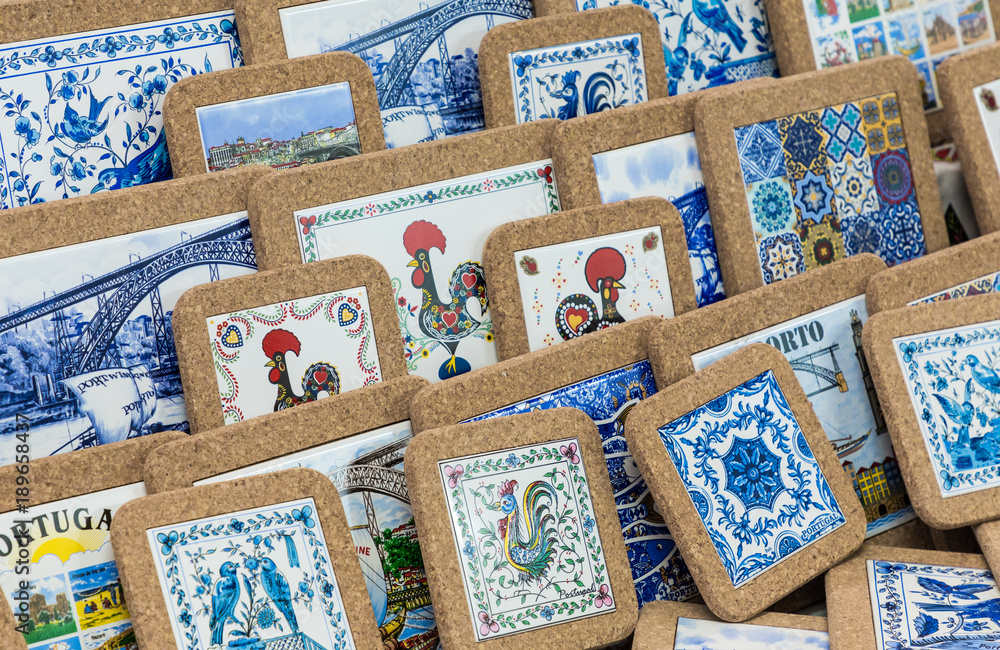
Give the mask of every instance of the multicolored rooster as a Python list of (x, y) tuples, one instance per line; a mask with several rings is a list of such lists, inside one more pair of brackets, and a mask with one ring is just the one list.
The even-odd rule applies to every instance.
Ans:
[(334, 396), (340, 392), (340, 378), (337, 369), (332, 365), (322, 361), (314, 363), (304, 373), (301, 383), (303, 395), (298, 397), (293, 391), (286, 363), (288, 354), (293, 353), (298, 356), (301, 350), (301, 345), (297, 337), (291, 332), (281, 329), (274, 329), (266, 334), (262, 341), (262, 347), (265, 355), (270, 359), (264, 366), (271, 368), (268, 374), (268, 380), (279, 388), (273, 411), (277, 411), (314, 401), (324, 392)]
[(619, 290), (626, 287), (619, 282), (626, 275), (626, 263), (622, 254), (614, 248), (606, 247), (595, 250), (588, 258), (584, 270), (588, 286), (595, 292), (600, 294), (602, 305), (600, 312), (590, 297), (579, 293), (568, 296), (557, 306), (555, 318), (557, 330), (563, 339), (567, 340), (625, 322), (625, 318), (618, 312), (616, 304), (619, 297)]
[(556, 492), (551, 485), (543, 481), (535, 481), (528, 485), (523, 495), (523, 502), (520, 508), (514, 493), (518, 485), (516, 480), (505, 480), (501, 484), (498, 494), (499, 500), (487, 508), (501, 511), (506, 516), (498, 522), (498, 532), (503, 544), (505, 558), (519, 573), (520, 580), (523, 584), (533, 579), (542, 580), (555, 556), (556, 536), (555, 517), (550, 511), (550, 507), (557, 504)]

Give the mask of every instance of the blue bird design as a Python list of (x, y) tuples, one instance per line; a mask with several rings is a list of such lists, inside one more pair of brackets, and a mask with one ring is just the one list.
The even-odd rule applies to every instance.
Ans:
[(969, 444), (969, 429), (975, 415), (975, 409), (971, 402), (972, 386), (972, 381), (971, 379), (966, 382), (963, 404), (961, 404), (947, 396), (936, 393), (933, 396), (941, 406), (947, 415), (952, 421), (960, 426), (959, 433), (959, 444)]
[[(678, 94), (678, 87), (690, 63), (690, 54), (685, 45), (687, 37), (692, 31), (691, 24), (691, 14), (687, 14), (682, 22), (676, 46), (672, 50), (665, 45), (662, 46), (666, 64), (668, 80), (668, 94), (674, 96)], [(696, 69), (695, 74), (695, 80), (700, 79), (701, 74)], [(665, 29), (666, 40), (669, 40), (669, 32)]]
[(234, 616), (234, 612), (240, 597), (240, 588), (236, 576), (236, 565), (231, 562), (224, 562), (220, 568), (220, 577), (216, 584), (212, 600), (212, 611), (209, 626), (212, 632), (212, 645), (221, 645), (224, 637), (224, 628), (227, 621), (231, 620), (235, 623), (239, 623)]
[(615, 107), (608, 101), (608, 97), (614, 97), (615, 83), (611, 76), (603, 72), (593, 73), (587, 80), (582, 94), (583, 102), (583, 113), (580, 112), (580, 92), (576, 83), (580, 76), (580, 71), (568, 71), (563, 76), (563, 87), (558, 91), (549, 95), (564, 101), (564, 105), (558, 109), (557, 116), (560, 120), (570, 119), (579, 115), (587, 115), (611, 109)]
[(995, 586), (988, 584), (973, 584), (951, 585), (928, 577), (919, 577), (918, 584), (924, 589), (944, 596), (948, 602), (944, 603), (916, 603), (921, 610), (935, 612), (944, 612), (952, 614), (957, 614), (963, 619), (988, 619), (1000, 624), (1000, 599), (994, 598), (989, 600), (964, 604), (953, 604), (953, 600), (967, 600), (978, 601), (980, 597), (975, 594), (992, 590)]
[(730, 16), (722, 0), (693, 0), (693, 9), (695, 16), (704, 24), (715, 32), (727, 36), (740, 52), (744, 52), (747, 42), (740, 29)]
[(285, 617), (292, 629), (292, 633), (297, 633), (299, 629), (295, 614), (292, 606), (291, 593), (288, 581), (278, 569), (275, 563), (270, 558), (263, 558), (262, 563), (261, 579), (264, 590), (276, 607)]
[(980, 363), (978, 359), (975, 355), (968, 355), (965, 360), (966, 365), (971, 366), (973, 377), (976, 383), (989, 392), (996, 394), (1000, 394), (1000, 378), (995, 371)]
[(110, 120), (106, 117), (103, 122), (99, 122), (101, 112), (111, 97), (106, 98), (102, 101), (98, 102), (92, 93), (90, 99), (89, 111), (87, 116), (81, 115), (67, 103), (64, 112), (64, 119), (58, 126), (61, 133), (78, 144), (86, 144), (93, 138), (104, 132)]
[(143, 152), (122, 168), (111, 168), (101, 171), (98, 175), (98, 183), (90, 194), (106, 189), (112, 190), (137, 186), (171, 178), (172, 170), (164, 134), (161, 132), (153, 146)]

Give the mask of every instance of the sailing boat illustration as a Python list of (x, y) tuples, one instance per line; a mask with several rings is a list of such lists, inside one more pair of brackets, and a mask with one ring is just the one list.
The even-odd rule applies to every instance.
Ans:
[(142, 364), (124, 368), (110, 368), (84, 373), (61, 381), (74, 397), (79, 411), (87, 416), (90, 421), (90, 426), (54, 452), (58, 453), (68, 445), (74, 445), (73, 449), (77, 449), (124, 440), (142, 434), (143, 428), (156, 412), (157, 396), (153, 380), (147, 368)]

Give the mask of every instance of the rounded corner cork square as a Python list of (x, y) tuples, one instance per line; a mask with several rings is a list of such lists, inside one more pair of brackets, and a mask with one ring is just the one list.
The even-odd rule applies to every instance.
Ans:
[(982, 555), (893, 548), (866, 544), (856, 555), (828, 572), (826, 582), (828, 620), (831, 648), (873, 648), (880, 650), (917, 647), (938, 650), (950, 648), (1000, 649), (1000, 627), (993, 612), (1000, 598), (995, 579)]
[[(178, 297), (187, 288), (210, 281), (250, 273), (256, 269), (256, 254), (246, 213), (246, 199), (250, 183), (272, 172), (257, 168), (169, 181), (125, 190), (0, 212), (0, 280), (7, 306), (0, 322), (0, 334), (12, 349), (37, 350), (30, 363), (8, 366), (0, 374), (2, 381), (14, 391), (9, 412), (2, 418), (3, 428), (16, 427), (16, 411), (32, 425), (32, 457), (39, 458), (165, 430), (189, 430), (170, 319)], [(0, 442), (0, 466), (14, 462), (16, 439), (5, 435)]]
[(301, 468), (144, 497), (123, 506), (111, 531), (127, 596), (134, 609), (136, 639), (142, 648), (204, 650), (233, 644), (296, 647), (327, 650), (354, 649), (376, 650), (382, 646), (342, 506), (331, 481), (315, 470)]
[(182, 378), (187, 391), (188, 419), (195, 433), (289, 408), (407, 374), (397, 327), (396, 305), (386, 270), (369, 257), (354, 255), (203, 285), (186, 292), (178, 302), (173, 318)]
[(865, 521), (862, 509), (790, 366), (780, 352), (765, 344), (754, 344), (663, 390), (658, 395), (635, 408), (626, 423), (625, 436), (706, 603), (720, 619), (737, 622), (750, 618), (854, 552), (864, 541)]
[(588, 416), (572, 409), (558, 409), (442, 428), (418, 434), (406, 452), (406, 469), (443, 646), (449, 648), (519, 648), (539, 642), (549, 647), (602, 647), (628, 638), (636, 624), (638, 609), (626, 552), (596, 429)]
[(491, 296), (498, 357), (501, 361), (645, 316), (654, 315), (668, 318), (697, 308), (681, 217), (670, 203), (660, 198), (643, 198), (602, 206), (592, 206), (503, 225), (494, 230), (483, 249), (483, 264)]
[(866, 299), (869, 313), (873, 315), (880, 312), (918, 304), (957, 299), (996, 292), (1000, 287), (1000, 234), (985, 235), (881, 272), (872, 277), (867, 290)]
[(563, 120), (624, 107), (668, 96), (662, 49), (659, 41), (657, 23), (650, 13), (639, 7), (625, 6), (564, 14), (499, 26), (484, 37), (479, 58), (480, 74), (487, 128), (493, 128), (548, 118)]
[(374, 83), (369, 67), (359, 57), (343, 52), (335, 52), (289, 61), (280, 61), (217, 72), (210, 76), (198, 75), (181, 81), (167, 96), (164, 108), (165, 129), (174, 175), (180, 177), (252, 165), (264, 165), (281, 170), (383, 150), (385, 144)]
[(360, 156), (285, 172), (277, 184), (264, 181), (255, 185), (250, 198), (253, 231), (263, 242), (260, 253), (263, 267), (269, 269), (352, 254), (367, 254), (383, 265), (391, 278), (407, 371), (437, 382), (497, 362), (489, 294), (480, 256), (488, 236), (500, 224), (559, 211), (557, 182), (549, 152), (549, 140), (555, 120), (544, 120), (421, 145)]
[(1000, 483), (996, 458), (1000, 453), (996, 439), (1000, 418), (995, 399), (1000, 387), (997, 371), (997, 353), (1000, 337), (1000, 296), (991, 294), (963, 300), (932, 303), (883, 312), (872, 317), (864, 334), (864, 345), (905, 482), (918, 516), (934, 528), (951, 529), (1000, 518), (995, 489)]
[(804, 74), (769, 83), (719, 89), (698, 103), (695, 112), (695, 129), (727, 296), (788, 278), (863, 252), (876, 253), (891, 266), (947, 247), (948, 241), (922, 107), (919, 101), (917, 73), (903, 57), (892, 57)]
[[(55, 457), (31, 458), (31, 425), (25, 421), (9, 435), (16, 437), (24, 455), (17, 464), (0, 468), (0, 487), (12, 496), (0, 516), (0, 593), (0, 620), (13, 612), (18, 620), (0, 633), (0, 647), (31, 647), (35, 649), (96, 648), (115, 638), (135, 644), (129, 605), (123, 597), (109, 530), (117, 510), (127, 501), (146, 495), (141, 469), (145, 459), (154, 449), (186, 436), (174, 430)], [(13, 636), (17, 624), (19, 642), (4, 643), (3, 634), (9, 629)]]

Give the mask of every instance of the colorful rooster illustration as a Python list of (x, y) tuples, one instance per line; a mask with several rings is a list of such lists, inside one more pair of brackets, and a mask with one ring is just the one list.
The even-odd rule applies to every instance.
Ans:
[(288, 353), (300, 354), (301, 345), (297, 337), (291, 332), (281, 329), (274, 329), (266, 334), (262, 341), (262, 347), (265, 355), (270, 359), (264, 366), (271, 368), (268, 375), (269, 381), (279, 387), (273, 411), (277, 411), (314, 401), (324, 392), (334, 396), (340, 391), (340, 378), (337, 369), (332, 365), (323, 361), (312, 363), (304, 374), (301, 382), (303, 393), (302, 397), (295, 395), (292, 388), (286, 361)]
[(600, 311), (589, 297), (583, 294), (573, 294), (564, 299), (557, 307), (555, 317), (557, 330), (563, 339), (567, 340), (625, 322), (625, 318), (619, 313), (616, 305), (619, 295), (619, 289), (625, 288), (620, 281), (626, 274), (626, 263), (622, 254), (614, 248), (604, 247), (593, 252), (587, 260), (584, 270), (588, 286), (595, 292), (600, 294), (602, 303)]
[[(478, 262), (468, 261), (459, 264), (452, 273), (449, 283), (450, 300), (444, 303), (439, 297), (430, 261), (430, 249), (435, 248), (443, 254), (446, 248), (446, 238), (438, 226), (426, 221), (415, 221), (408, 226), (403, 235), (403, 244), (407, 253), (414, 259), (406, 265), (414, 268), (411, 279), (412, 285), (422, 291), (420, 314), (418, 318), (419, 328), (426, 336), (444, 346), (452, 356), (439, 368), (439, 378), (444, 379), (470, 371), (472, 367), (467, 361), (456, 356), (456, 349), (463, 339), (470, 336), (482, 325), (489, 305), (483, 268)], [(481, 308), (478, 314), (470, 313), (468, 302), (471, 298), (478, 301)]]
[(513, 491), (518, 487), (517, 480), (504, 480), (498, 492), (499, 500), (487, 508), (501, 511), (506, 516), (498, 522), (498, 533), (502, 541), (505, 558), (518, 572), (522, 584), (534, 579), (540, 580), (545, 575), (555, 555), (556, 536), (555, 517), (549, 510), (557, 504), (556, 493), (553, 487), (545, 481), (535, 481), (529, 484), (523, 495), (523, 503), (520, 508)]

